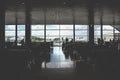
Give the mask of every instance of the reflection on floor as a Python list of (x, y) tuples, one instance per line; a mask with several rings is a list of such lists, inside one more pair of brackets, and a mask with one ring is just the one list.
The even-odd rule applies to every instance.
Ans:
[(42, 64), (42, 69), (38, 68), (38, 67), (32, 71), (30, 75), (28, 75), (27, 78), (25, 74), (26, 79), (25, 77), (24, 80), (73, 80), (75, 78), (74, 75), (74, 68), (73, 64), (74, 65), (73, 61), (71, 61), (70, 57), (69, 59), (65, 59), (65, 56), (62, 50), (62, 47), (58, 46), (54, 46), (56, 47), (52, 47), (50, 53), (50, 62), (46, 62), (48, 63), (44, 62)]
[(42, 68), (73, 68), (74, 66), (73, 61), (71, 61), (70, 57), (69, 59), (65, 59), (65, 56), (62, 50), (62, 47), (56, 46), (57, 47), (53, 47), (53, 48), (50, 54), (51, 54), (50, 57), (50, 62), (49, 62), (45, 64), (45, 62), (42, 63)]

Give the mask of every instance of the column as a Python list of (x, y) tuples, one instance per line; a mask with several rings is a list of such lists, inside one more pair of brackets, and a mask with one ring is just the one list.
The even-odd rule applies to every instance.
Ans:
[(100, 21), (101, 29), (101, 39), (103, 39), (103, 16), (102, 18), (103, 14), (103, 11), (101, 9), (101, 17)]
[(5, 4), (4, 0), (2, 0), (0, 3), (0, 48), (5, 48)]
[(113, 39), (115, 39), (115, 13), (113, 13)]
[(25, 17), (26, 15), (25, 20), (25, 27), (26, 25), (25, 34), (25, 42), (28, 47), (31, 43), (31, 17), (30, 13), (31, 9), (31, 4), (30, 6), (31, 2), (28, 0), (26, 0), (26, 4), (25, 2), (26, 6), (25, 9), (26, 7), (26, 13)]
[(17, 11), (18, 7), (18, 3), (16, 1), (16, 6), (15, 10), (16, 8), (15, 13), (15, 46), (17, 46), (18, 39), (18, 35), (17, 30), (18, 20), (17, 15), (18, 17), (17, 13), (18, 15), (18, 9)]
[(92, 0), (90, 0), (88, 3), (88, 13), (89, 27), (89, 42), (91, 45), (91, 47), (94, 43), (94, 4)]
[(44, 9), (44, 42), (46, 42), (46, 9)]
[(72, 8), (72, 12), (73, 20), (73, 42), (75, 42), (75, 13), (74, 8)]

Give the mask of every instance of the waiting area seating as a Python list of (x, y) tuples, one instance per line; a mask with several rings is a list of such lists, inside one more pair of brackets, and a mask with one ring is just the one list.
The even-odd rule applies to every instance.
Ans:
[[(108, 44), (106, 45), (102, 45), (94, 44), (92, 47), (89, 43), (77, 42), (67, 42), (62, 45), (62, 48), (66, 59), (70, 57), (70, 58), (75, 64), (75, 72), (76, 72), (80, 75), (90, 75), (87, 77), (91, 77), (89, 76), (93, 75), (96, 77), (96, 80), (101, 80), (115, 79), (119, 78), (120, 68), (120, 62), (119, 64), (120, 59), (120, 55), (116, 45), (112, 45)], [(27, 74), (36, 69), (41, 69), (42, 67), (42, 62), (50, 62), (50, 61), (51, 43), (47, 42), (43, 42), (37, 43), (32, 43), (31, 44), (28, 48), (28, 46), (6, 48), (1, 52), (0, 52), (3, 57), (4, 58), (1, 58), (3, 62), (2, 64), (3, 70), (3, 74), (9, 76), (5, 78), (10, 78), (14, 80), (16, 79), (16, 80), (20, 79), (22, 75)], [(90, 74), (93, 73), (95, 73), (94, 74)], [(11, 73), (12, 71), (12, 75)]]
[(91, 72), (94, 72), (96, 76), (97, 80), (101, 80), (116, 79), (119, 77), (118, 74), (119, 72), (120, 74), (120, 62), (119, 64), (120, 59), (120, 55), (118, 50), (116, 46), (117, 46), (116, 42), (114, 45), (108, 44), (107, 43), (103, 45), (94, 44), (92, 47), (89, 43), (76, 42), (72, 43), (70, 42), (66, 42), (68, 43), (64, 43), (63, 50), (65, 55), (70, 56), (72, 60), (76, 62), (76, 71), (81, 72), (84, 76), (84, 73), (87, 74)]

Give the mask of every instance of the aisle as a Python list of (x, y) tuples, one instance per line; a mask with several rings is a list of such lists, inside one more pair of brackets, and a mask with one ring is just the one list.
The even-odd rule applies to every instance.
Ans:
[[(50, 55), (51, 53), (50, 58), (50, 62), (46, 63), (46, 67), (47, 68), (73, 68), (74, 66), (73, 61), (70, 60), (70, 57), (69, 59), (65, 59), (65, 56), (62, 50), (62, 47), (56, 46), (57, 47), (53, 47), (53, 51), (51, 51)], [(44, 68), (45, 66), (41, 66)], [(44, 65), (44, 63), (42, 64)]]

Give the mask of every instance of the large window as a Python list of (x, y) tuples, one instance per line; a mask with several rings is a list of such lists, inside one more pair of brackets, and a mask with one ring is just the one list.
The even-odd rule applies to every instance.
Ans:
[(31, 25), (31, 41), (34, 42), (44, 42), (44, 25)]
[(17, 39), (18, 41), (17, 42), (19, 43), (24, 39), (25, 42), (25, 25), (18, 25), (17, 28)]
[(73, 40), (73, 25), (46, 25), (46, 40), (47, 42), (52, 41), (64, 41), (67, 37), (69, 40), (69, 42), (72, 38)]
[[(60, 25), (54, 24), (56, 25), (51, 24), (47, 24), (46, 26), (46, 30), (45, 30), (44, 26), (45, 27), (44, 25), (31, 25), (31, 30), (32, 42), (40, 42), (44, 41), (44, 36), (45, 32), (43, 31), (46, 31), (46, 40), (48, 42), (55, 41), (53, 42), (57, 41), (61, 41), (60, 42), (66, 41), (65, 40), (67, 37), (70, 42), (73, 38), (74, 34), (74, 32), (73, 34), (74, 30), (73, 25)], [(89, 29), (88, 31), (88, 25), (75, 25), (75, 41), (88, 41), (88, 33)]]
[[(25, 25), (17, 25), (17, 28), (16, 28), (16, 25), (5, 25), (5, 40), (6, 42), (14, 42), (15, 43), (16, 40), (17, 40), (17, 45), (21, 45), (21, 42), (23, 40), (25, 41)], [(16, 29), (18, 29), (16, 30)], [(17, 34), (16, 33), (17, 33)], [(17, 38), (17, 39), (16, 39)]]
[(110, 41), (110, 39), (113, 40), (113, 27), (109, 25), (103, 25), (103, 40), (106, 41)]
[(96, 44), (98, 40), (100, 37), (101, 39), (101, 25), (94, 25), (94, 40)]
[(8, 42), (15, 42), (15, 25), (5, 25), (5, 41)]
[(56, 40), (59, 40), (59, 36), (60, 38), (59, 33), (60, 33), (59, 30), (59, 25), (46, 25), (46, 41), (48, 42)]
[[(119, 36), (119, 31), (112, 26), (110, 25), (103, 25), (102, 31), (103, 35), (103, 39), (104, 41), (108, 41), (113, 40), (115, 34), (115, 40), (118, 40)], [(99, 37), (100, 39), (101, 37), (101, 25), (94, 25), (94, 38), (96, 44)], [(114, 34), (114, 32), (115, 32), (115, 33)]]
[(88, 41), (88, 33), (89, 29), (88, 31), (88, 25), (75, 25), (75, 41), (86, 41), (84, 42)]
[(120, 33), (116, 28), (115, 31), (115, 40), (119, 40), (118, 39), (120, 40)]
[(73, 38), (73, 25), (60, 25), (60, 39), (64, 41), (65, 41), (65, 40), (67, 37), (70, 42)]

